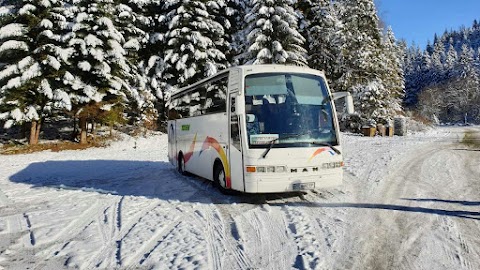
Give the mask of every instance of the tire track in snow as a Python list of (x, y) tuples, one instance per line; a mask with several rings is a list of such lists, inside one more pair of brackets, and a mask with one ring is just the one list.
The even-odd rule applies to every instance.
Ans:
[[(16, 241), (20, 240), (19, 244), (21, 249), (29, 248), (35, 246), (36, 243), (34, 234), (32, 230), (32, 225), (29, 217), (27, 213), (28, 212), (24, 212), (4, 194), (0, 188), (0, 208), (8, 206), (12, 207), (15, 214), (5, 217), (4, 216), (5, 224), (5, 231), (1, 231), (0, 235), (3, 239), (0, 242), (0, 255), (4, 256), (3, 252), (4, 252), (3, 248), (11, 250), (7, 256), (9, 258), (15, 258), (17, 253), (14, 244)], [(21, 252), (31, 257), (35, 256), (32, 251)], [(6, 236), (1, 236), (3, 234)], [(25, 236), (25, 232), (27, 233)]]
[(35, 237), (33, 233), (32, 228), (31, 222), (29, 216), (25, 213), (23, 213), (23, 216), (25, 220), (27, 225), (27, 229), (29, 233), (30, 241), (30, 243), (33, 247), (35, 244)]
[[(248, 269), (252, 268), (251, 264), (244, 252), (243, 246), (239, 241), (238, 228), (234, 220), (228, 213), (229, 209), (218, 205), (210, 204), (200, 210), (196, 210), (195, 214), (198, 218), (202, 227), (206, 229), (206, 237), (209, 247), (209, 256), (213, 264), (210, 268), (214, 269)], [(224, 221), (224, 217), (228, 219), (228, 221)], [(222, 211), (224, 215), (221, 214)]]
[[(420, 215), (393, 211), (371, 211), (372, 217), (367, 228), (363, 229), (370, 233), (370, 239), (375, 239), (374, 243), (368, 242), (364, 247), (362, 253), (364, 255), (362, 259), (355, 262), (362, 264), (353, 267), (367, 267), (373, 269), (391, 269), (402, 261), (406, 264), (411, 264), (409, 256), (399, 256), (410, 252), (415, 241), (415, 234), (408, 229), (415, 229), (424, 230), (432, 225), (434, 220), (434, 216), (427, 216), (419, 223), (417, 219), (416, 225), (410, 226), (405, 226), (411, 215)], [(393, 201), (402, 198), (406, 193), (407, 189), (411, 187), (413, 181), (418, 178), (422, 170), (422, 166), (425, 160), (440, 150), (432, 147), (432, 143), (417, 149), (415, 159), (410, 155), (403, 158), (395, 171), (389, 175), (379, 191), (383, 200), (377, 203), (387, 205)], [(390, 239), (401, 239), (399, 243)], [(416, 234), (420, 237), (420, 231)], [(417, 183), (412, 186), (417, 186)]]
[(132, 257), (134, 261), (138, 261), (139, 265), (143, 265), (144, 263), (150, 256), (162, 243), (166, 239), (170, 232), (174, 230), (179, 226), (181, 222), (185, 220), (185, 216), (181, 218), (178, 218), (171, 222), (153, 235), (148, 242), (141, 247)]
[[(328, 256), (329, 251), (332, 247), (332, 243), (333, 239), (328, 238), (332, 236), (328, 227), (319, 228), (316, 222), (314, 222), (308, 214), (301, 210), (301, 207), (287, 205), (282, 207), (282, 210), (285, 214), (286, 220), (290, 233), (294, 238), (295, 243), (298, 249), (297, 257), (293, 266), (298, 269), (319, 269), (324, 268), (325, 261), (323, 256)], [(327, 232), (327, 235), (320, 235), (319, 232)]]
[[(446, 220), (462, 227), (476, 221), (459, 218), (453, 219), (449, 216), (443, 216), (436, 211), (438, 203), (434, 200), (427, 201), (434, 215), (429, 215), (425, 212), (421, 213), (397, 211), (375, 211), (374, 218), (377, 222), (378, 226), (372, 225), (365, 231), (372, 231), (371, 235), (377, 239), (375, 244), (366, 245), (362, 252), (366, 256), (364, 260), (357, 261), (356, 267), (380, 268), (384, 269), (399, 268), (417, 268), (419, 264), (429, 263), (417, 255), (427, 252), (439, 252), (434, 250), (446, 248), (445, 253), (450, 262), (444, 262), (439, 258), (438, 266), (459, 267), (470, 270), (472, 257), (465, 259), (468, 254), (463, 250), (471, 250), (468, 242), (462, 239), (458, 233), (458, 229), (453, 229), (451, 233), (458, 235), (452, 239), (442, 238), (443, 246), (439, 247), (429, 240), (432, 233), (437, 234), (440, 221)], [(445, 147), (431, 144), (416, 150), (415, 156), (409, 155), (400, 160), (396, 170), (387, 179), (390, 183), (383, 187), (382, 195), (384, 199), (380, 204), (397, 204), (396, 200), (403, 198), (415, 198), (419, 192), (428, 198), (455, 198), (463, 190), (470, 190), (463, 187), (467, 181), (462, 178), (465, 162), (458, 161), (462, 158), (454, 153), (448, 153)], [(413, 200), (400, 207), (410, 208), (419, 203)], [(458, 210), (458, 205), (448, 204), (446, 209)], [(437, 210), (454, 214), (457, 211), (442, 210)], [(427, 246), (433, 251), (421, 250)]]
[[(158, 206), (158, 202), (153, 202), (134, 215), (126, 222), (122, 222), (121, 218), (117, 216), (122, 212), (118, 211), (118, 207), (123, 204), (124, 196), (120, 199), (111, 203), (115, 206), (112, 211), (110, 220), (113, 222), (104, 222), (103, 226), (108, 226), (110, 229), (110, 235), (104, 242), (102, 249), (95, 254), (84, 266), (88, 269), (92, 268), (93, 266), (98, 267), (103, 263), (105, 259), (108, 259), (110, 255), (114, 255), (114, 265), (119, 266), (123, 266), (123, 259), (121, 255), (122, 249), (122, 241), (142, 220), (151, 210)], [(110, 264), (105, 267), (114, 267)], [(108, 206), (106, 209), (110, 209)]]
[[(238, 227), (233, 217), (235, 210), (230, 203), (228, 208), (224, 206), (226, 198), (230, 202), (234, 197), (227, 196), (220, 194), (218, 190), (212, 186), (212, 182), (208, 180), (203, 180), (195, 176), (191, 177), (181, 176), (187, 184), (194, 187), (197, 191), (191, 198), (198, 196), (197, 192), (206, 198), (205, 206), (195, 211), (195, 220), (201, 223), (199, 227), (207, 228), (207, 240), (211, 250), (216, 250), (233, 257), (233, 262), (229, 262), (225, 263), (224, 260), (230, 256), (219, 256), (217, 251), (210, 254), (210, 258), (213, 263), (213, 269), (223, 269), (226, 267), (229, 269), (248, 269), (252, 268), (250, 261), (244, 252), (244, 247), (240, 240)], [(237, 266), (233, 268), (232, 264)], [(206, 203), (210, 200), (210, 204)]]
[(284, 213), (276, 206), (270, 206), (267, 202), (265, 195), (259, 195), (259, 198), (252, 198), (255, 205), (252, 209), (250, 202), (244, 205), (240, 205), (239, 209), (244, 211), (234, 217), (236, 232), (238, 240), (236, 240), (242, 247), (242, 251), (245, 257), (248, 261), (248, 268), (242, 269), (289, 269), (294, 262), (296, 251), (296, 247), (291, 241), (285, 221)]
[(121, 214), (122, 210), (122, 204), (125, 197), (126, 196), (122, 196), (117, 205), (117, 209), (116, 213), (117, 221), (116, 219), (117, 225), (117, 229), (120, 230), (121, 230), (122, 222)]
[(95, 202), (91, 204), (84, 210), (80, 216), (69, 217), (68, 220), (71, 220), (68, 225), (56, 233), (54, 237), (47, 239), (42, 239), (42, 241), (37, 241), (36, 249), (41, 250), (40, 254), (44, 254), (45, 258), (49, 259), (53, 257), (61, 256), (62, 251), (71, 246), (71, 243), (94, 224), (99, 222), (105, 208), (106, 203), (102, 200), (95, 200)]

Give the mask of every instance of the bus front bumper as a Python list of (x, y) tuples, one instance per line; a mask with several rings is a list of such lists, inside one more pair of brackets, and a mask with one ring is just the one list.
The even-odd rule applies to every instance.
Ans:
[(328, 174), (301, 176), (289, 176), (285, 177), (279, 176), (263, 176), (259, 175), (247, 176), (245, 178), (245, 193), (277, 193), (301, 191), (334, 187), (342, 184), (343, 176), (343, 171), (338, 170), (338, 172)]

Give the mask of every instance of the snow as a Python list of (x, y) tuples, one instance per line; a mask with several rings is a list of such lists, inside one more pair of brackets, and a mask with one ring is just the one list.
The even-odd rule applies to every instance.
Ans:
[(179, 175), (167, 160), (167, 135), (157, 134), (138, 138), (126, 137), (108, 147), (78, 151), (50, 152), (1, 157), (0, 178), (0, 268), (11, 269), (39, 268), (58, 269), (70, 268), (145, 269), (433, 269), (480, 269), (480, 229), (480, 196), (479, 192), (480, 154), (457, 143), (463, 136), (464, 128), (436, 128), (404, 137), (367, 138), (343, 133), (343, 149), (346, 164), (344, 184), (340, 187), (297, 194), (222, 196), (208, 181)]
[(25, 115), (27, 121), (35, 120), (39, 120), (39, 116), (37, 112), (37, 111), (34, 106), (28, 106), (27, 109), (27, 111)]
[(30, 4), (27, 4), (25, 5), (21, 8), (20, 9), (18, 12), (20, 15), (27, 15), (31, 14), (37, 9), (34, 5)]
[(102, 46), (103, 44), (102, 40), (101, 40), (95, 36), (91, 34), (89, 34), (84, 38), (86, 46), (93, 47)]
[(3, 39), (15, 37), (20, 37), (24, 35), (27, 32), (26, 29), (23, 24), (16, 23), (12, 23), (7, 25), (6, 25), (1, 28), (0, 29), (0, 39), (5, 40)]
[(54, 25), (53, 24), (50, 20), (46, 19), (44, 19), (40, 22), (40, 26), (46, 29), (52, 29)]
[(47, 79), (43, 79), (40, 84), (40, 86), (38, 90), (38, 92), (43, 94), (44, 95), (49, 99), (52, 99), (53, 97), (53, 92), (51, 88), (50, 84)]
[(81, 61), (83, 62), (79, 62), (78, 65), (79, 68), (84, 71), (90, 71), (91, 69), (91, 64), (87, 61)]
[(0, 46), (0, 53), (5, 53), (6, 51), (13, 50), (17, 50), (28, 51), (29, 49), (28, 44), (22, 41), (11, 40), (10, 40), (3, 42)]

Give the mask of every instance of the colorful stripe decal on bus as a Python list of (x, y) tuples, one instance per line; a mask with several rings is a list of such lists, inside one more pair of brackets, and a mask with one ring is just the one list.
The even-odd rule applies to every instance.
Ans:
[(185, 164), (190, 160), (193, 155), (193, 154), (195, 147), (196, 142), (197, 134), (195, 134), (194, 139), (191, 145), (190, 146), (189, 150), (186, 154), (185, 152), (184, 158), (184, 162)]
[(216, 139), (207, 136), (202, 146), (202, 148), (200, 154), (205, 150), (206, 150), (210, 147), (214, 148), (217, 152), (219, 155), (222, 162), (225, 167), (224, 170), (225, 170), (226, 184), (226, 188), (230, 188), (231, 186), (231, 177), (229, 165), (227, 157), (223, 149), (220, 145)]
[[(316, 150), (309, 159), (308, 162), (309, 162), (315, 157), (322, 153), (322, 152), (327, 151), (328, 148), (320, 148)], [(332, 156), (336, 154), (334, 152), (330, 150), (329, 152)]]

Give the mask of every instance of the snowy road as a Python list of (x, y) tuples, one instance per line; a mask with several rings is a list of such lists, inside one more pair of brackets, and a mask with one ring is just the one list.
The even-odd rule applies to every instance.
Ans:
[(56, 153), (47, 152), (16, 156), (0, 156), (0, 269), (67, 269), (71, 268), (92, 269), (116, 268), (165, 269), (462, 269), (480, 269), (480, 151), (469, 149), (457, 142), (463, 137), (463, 128), (445, 128), (403, 138), (366, 138), (350, 135), (344, 136), (347, 171), (344, 185), (338, 188), (303, 194), (288, 194), (225, 196), (216, 191), (209, 183), (197, 178), (178, 176), (166, 160), (166, 136), (159, 135), (146, 139), (127, 139), (108, 148)]

